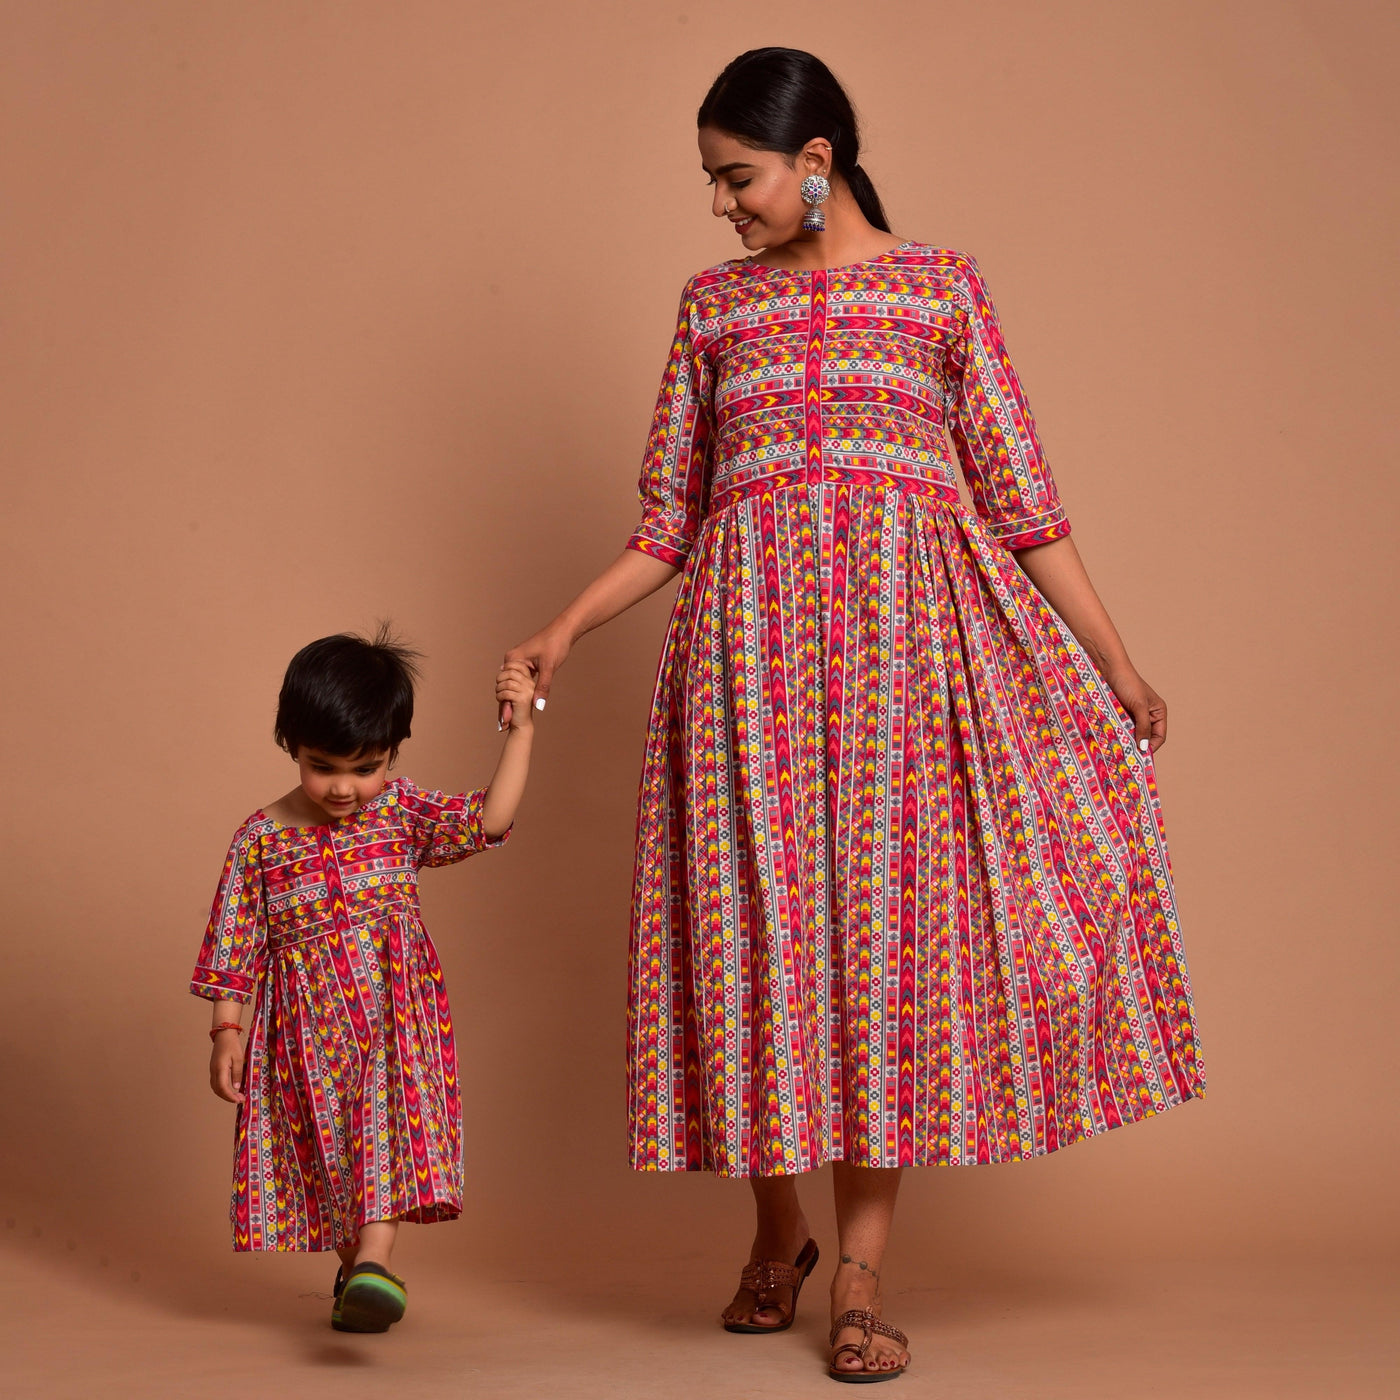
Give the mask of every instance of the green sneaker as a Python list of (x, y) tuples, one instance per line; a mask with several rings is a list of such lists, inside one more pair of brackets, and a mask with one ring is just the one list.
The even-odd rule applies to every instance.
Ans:
[(404, 1280), (377, 1263), (367, 1262), (355, 1266), (345, 1275), (343, 1268), (337, 1272), (331, 1321), (333, 1329), (351, 1332), (384, 1332), (403, 1317), (406, 1309), (406, 1287)]

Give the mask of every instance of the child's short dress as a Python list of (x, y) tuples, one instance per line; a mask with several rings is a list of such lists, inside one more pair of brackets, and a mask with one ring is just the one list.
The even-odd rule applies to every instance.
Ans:
[(507, 839), (486, 837), (481, 818), (484, 790), (445, 797), (398, 777), (348, 819), (319, 827), (283, 828), (258, 811), (237, 831), (227, 858), (190, 988), (201, 997), (254, 1002), (238, 1126), (231, 1214), (235, 1250), (329, 1250), (353, 1243), (363, 1222), (378, 1220), (438, 1221), (456, 1218), (462, 1209), (461, 1110), (452, 1025), (442, 968), (419, 911), (418, 869), (454, 863)]

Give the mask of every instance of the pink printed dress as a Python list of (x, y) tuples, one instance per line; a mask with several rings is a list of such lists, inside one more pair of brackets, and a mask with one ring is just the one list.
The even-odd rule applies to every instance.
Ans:
[[(639, 799), (629, 990), (630, 1157), (635, 1168), (766, 1175), (808, 1171), (834, 1159), (871, 1167), (1005, 1162), (1039, 1155), (1200, 1095), (1204, 1079), (1151, 757), (1137, 753), (1131, 721), (1079, 643), (1018, 565), (1011, 551), (1057, 539), (1070, 530), (978, 265), (966, 254), (911, 243), (847, 268), (797, 273), (734, 260), (697, 275), (687, 285), (640, 478), (644, 515), (629, 545), (683, 569), (655, 689)], [(976, 510), (958, 503), (958, 464)]]
[(481, 824), (483, 791), (448, 797), (397, 778), (349, 818), (319, 827), (283, 828), (258, 811), (237, 831), (228, 855), (190, 989), (201, 997), (254, 1002), (246, 1049), (245, 1102), (238, 1111), (231, 1215), (235, 1250), (330, 1250), (353, 1242), (365, 1221), (395, 1219), (423, 1222), (453, 1219), (462, 1209), (461, 1113), (452, 1025), (442, 970), (418, 908), (418, 869), (454, 863), (507, 839), (487, 839)]

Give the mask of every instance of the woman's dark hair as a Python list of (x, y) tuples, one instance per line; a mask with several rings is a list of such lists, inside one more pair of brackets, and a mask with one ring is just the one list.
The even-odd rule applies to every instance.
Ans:
[(315, 748), (338, 757), (352, 757), (388, 750), (392, 759), (402, 741), (410, 735), (418, 654), (393, 638), (387, 624), (381, 624), (372, 640), (345, 633), (321, 638), (302, 648), (289, 663), (280, 692), (274, 734), (277, 743), (294, 757), (302, 746)]
[(857, 119), (844, 89), (824, 63), (806, 51), (772, 47), (748, 51), (731, 61), (711, 86), (698, 112), (698, 127), (722, 130), (754, 148), (795, 156), (811, 140), (822, 136), (831, 142), (834, 171), (846, 182), (869, 223), (885, 232), (891, 231), (882, 204), (866, 172), (859, 165), (860, 143)]

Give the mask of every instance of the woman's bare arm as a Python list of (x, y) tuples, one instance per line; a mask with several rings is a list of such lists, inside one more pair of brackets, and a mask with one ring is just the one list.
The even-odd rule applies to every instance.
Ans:
[[(525, 662), (535, 674), (534, 705), (543, 710), (554, 675), (579, 637), (614, 618), (673, 579), (679, 571), (677, 567), (630, 547), (594, 579), (550, 624), (506, 653), (505, 662)], [(511, 707), (508, 702), (501, 707), (501, 724), (510, 723)]]
[(1145, 739), (1155, 752), (1166, 739), (1166, 705), (1134, 668), (1120, 636), (1092, 584), (1071, 537), (1065, 535), (1058, 540), (1015, 551), (1018, 564), (1074, 634), (1127, 711), (1132, 715), (1139, 747)]

